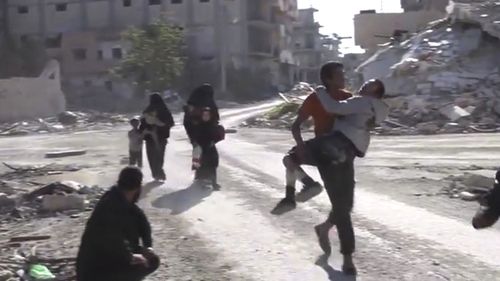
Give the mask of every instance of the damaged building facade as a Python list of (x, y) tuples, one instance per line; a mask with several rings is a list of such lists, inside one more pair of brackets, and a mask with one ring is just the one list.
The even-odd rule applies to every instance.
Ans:
[(402, 0), (401, 5), (404, 11), (403, 13), (377, 13), (373, 10), (362, 11), (354, 17), (355, 37), (355, 44), (370, 53), (375, 51), (379, 45), (387, 42), (394, 38), (397, 40), (423, 29), (424, 29), (429, 22), (440, 19), (446, 16), (446, 8), (448, 4), (448, 0), (406, 0)]
[(295, 76), (295, 81), (305, 81), (315, 83), (319, 83), (319, 70), (322, 64), (326, 61), (339, 60), (340, 55), (339, 52), (340, 39), (334, 35), (328, 36), (320, 34), (321, 25), (315, 21), (315, 13), (319, 11), (313, 8), (306, 9), (300, 9), (297, 20), (294, 24), (294, 55), (296, 67)]
[(500, 119), (500, 3), (496, 1), (465, 1), (455, 1), (448, 9), (448, 13), (443, 19), (433, 22), (404, 42), (393, 42), (380, 49), (357, 69), (364, 79), (380, 78), (385, 82), (389, 94), (398, 97), (391, 100), (394, 108), (392, 117), (404, 126), (415, 127), (417, 133), (434, 133), (445, 132), (452, 133), (469, 131), (484, 132), (498, 129)]
[(125, 81), (117, 80), (109, 75), (108, 70), (125, 56), (127, 51), (127, 44), (121, 40), (120, 35), (128, 27), (145, 25), (157, 20), (163, 20), (182, 27), (185, 31), (189, 55), (200, 64), (209, 66), (220, 75), (224, 71), (246, 67), (257, 73), (266, 68), (272, 74), (271, 81), (273, 85), (290, 85), (294, 83), (293, 32), (292, 23), (297, 15), (297, 0), (119, 0), (81, 0), (77, 1), (59, 0), (48, 1), (38, 0), (17, 0), (8, 2), (7, 13), (11, 33), (20, 41), (30, 38), (42, 39), (50, 56), (60, 61), (65, 85), (81, 91), (111, 93), (128, 96), (132, 94), (132, 90)]

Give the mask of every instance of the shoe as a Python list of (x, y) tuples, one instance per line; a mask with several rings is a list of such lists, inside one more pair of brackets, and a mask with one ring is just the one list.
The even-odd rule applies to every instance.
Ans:
[(297, 198), (296, 196), (298, 202), (305, 202), (315, 197), (320, 194), (323, 190), (323, 188), (321, 184), (317, 182), (313, 182), (312, 184), (308, 185), (304, 185), (304, 186), (301, 191), (297, 194)]
[(278, 206), (282, 206), (283, 207), (287, 206), (290, 207), (294, 207), (294, 208), (296, 207), (296, 203), (295, 199), (289, 197), (285, 197), (285, 198), (281, 200), (278, 204)]
[(342, 265), (342, 270), (345, 275), (353, 276), (357, 275), (357, 270), (353, 262), (351, 254), (347, 256), (344, 256), (343, 267)]
[(331, 255), (331, 246), (329, 238), (329, 232), (330, 228), (325, 222), (314, 227), (316, 234), (318, 239), (319, 245), (327, 257)]

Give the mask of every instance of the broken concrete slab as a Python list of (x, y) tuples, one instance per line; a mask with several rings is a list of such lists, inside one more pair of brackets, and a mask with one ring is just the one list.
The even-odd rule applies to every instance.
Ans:
[(77, 156), (84, 155), (87, 153), (86, 150), (71, 150), (69, 151), (63, 151), (49, 152), (45, 154), (45, 158), (59, 158), (64, 157)]
[(489, 188), (493, 187), (495, 180), (491, 177), (487, 177), (482, 175), (470, 173), (465, 173), (464, 176), (463, 182), (466, 186), (471, 187), (480, 187)]
[(6, 194), (2, 193), (0, 193), (0, 209), (12, 208), (15, 207), (16, 203), (16, 201), (15, 199), (11, 197)]
[(58, 211), (73, 210), (85, 210), (85, 201), (84, 197), (79, 195), (73, 194), (67, 195), (47, 195), (43, 196), (42, 203), (42, 210), (54, 212)]
[(449, 105), (444, 107), (439, 110), (441, 114), (442, 114), (452, 121), (455, 121), (461, 118), (469, 116), (471, 114), (464, 109), (458, 106), (454, 105)]
[(66, 111), (61, 113), (57, 116), (59, 122), (64, 125), (71, 125), (76, 124), (78, 120), (78, 116), (74, 113), (69, 111)]

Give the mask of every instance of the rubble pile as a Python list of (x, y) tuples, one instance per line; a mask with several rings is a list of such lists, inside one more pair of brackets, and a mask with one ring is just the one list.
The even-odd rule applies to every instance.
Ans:
[(456, 176), (452, 175), (444, 179), (451, 182), (449, 186), (446, 187), (441, 190), (441, 194), (449, 196), (451, 198), (461, 199), (465, 201), (473, 201), (480, 200), (493, 186), (495, 182), (494, 177), (488, 177), (483, 175), (472, 173), (465, 173), (462, 175)]
[(72, 131), (95, 130), (110, 129), (119, 124), (124, 124), (129, 121), (129, 116), (118, 114), (103, 113), (94, 111), (88, 112), (76, 112), (66, 111), (54, 117), (44, 118), (45, 119), (40, 118), (35, 120), (29, 120), (21, 122), (9, 123), (0, 124), (0, 136), (10, 136), (36, 134), (66, 132)]
[[(305, 99), (311, 92), (313, 90), (311, 85), (304, 82), (300, 82), (293, 87), (290, 91), (284, 94), (279, 92), (279, 96), (283, 99), (283, 103), (279, 104), (263, 115), (252, 117), (243, 122), (240, 126), (247, 127), (267, 128), (276, 129), (289, 129), (296, 118), (297, 111)], [(306, 128), (311, 128), (313, 124), (307, 121)]]
[(75, 171), (81, 168), (69, 166), (66, 167), (53, 165), (13, 167), (4, 163), (7, 167), (14, 170), (0, 175), (0, 220), (3, 224), (11, 221), (28, 220), (38, 216), (49, 216), (59, 213), (65, 214), (71, 216), (77, 216), (78, 213), (87, 210), (91, 210), (105, 190), (97, 187), (88, 187), (72, 181), (58, 182), (47, 184), (43, 184), (32, 181), (24, 181), (23, 179), (36, 176), (52, 175), (66, 171)]
[(379, 133), (390, 134), (422, 134), (484, 132), (496, 132), (500, 131), (500, 52), (500, 2), (478, 0), (455, 4), (448, 18), (430, 24), (427, 29), (406, 41), (386, 46), (357, 68), (357, 72), (361, 73), (364, 79), (381, 78), (386, 85), (389, 96), (395, 97), (388, 100), (392, 108), (389, 122), (379, 130)]

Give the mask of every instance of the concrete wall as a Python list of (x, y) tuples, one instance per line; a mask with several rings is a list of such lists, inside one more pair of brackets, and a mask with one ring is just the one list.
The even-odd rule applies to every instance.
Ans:
[(411, 33), (417, 32), (425, 27), (430, 22), (445, 17), (446, 13), (435, 11), (417, 11), (419, 12), (396, 13), (370, 14), (359, 14), (354, 17), (355, 33), (355, 44), (367, 50), (376, 48), (378, 44), (386, 43), (390, 39), (377, 37), (374, 35), (388, 36), (388, 37), (392, 36), (395, 30), (407, 30)]
[(53, 116), (65, 110), (65, 100), (64, 95), (61, 89), (59, 65), (56, 61), (50, 61), (41, 75), (37, 78), (15, 78), (0, 80), (0, 121), (14, 121), (33, 118)]

